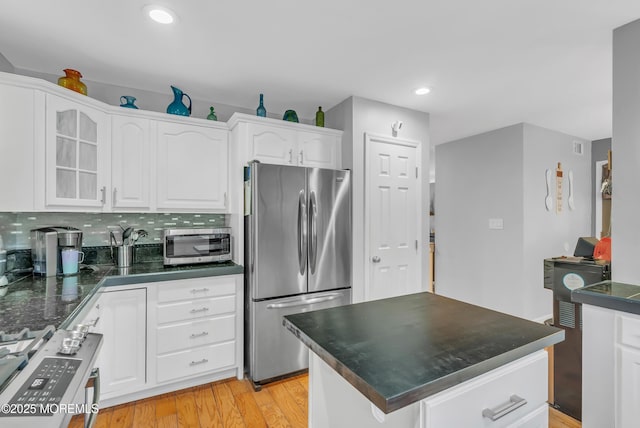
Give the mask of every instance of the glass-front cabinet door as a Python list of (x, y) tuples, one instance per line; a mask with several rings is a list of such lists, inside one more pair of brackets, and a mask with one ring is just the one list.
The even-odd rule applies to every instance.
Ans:
[(46, 104), (46, 206), (51, 207), (103, 207), (107, 201), (105, 187), (108, 182), (108, 149), (107, 138), (108, 116), (99, 110), (52, 95), (48, 94)]

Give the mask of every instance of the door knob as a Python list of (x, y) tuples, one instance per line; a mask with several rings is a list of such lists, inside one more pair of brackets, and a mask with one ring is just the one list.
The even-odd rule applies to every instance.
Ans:
[(381, 260), (379, 256), (373, 256), (372, 259), (371, 259), (373, 263), (379, 263)]

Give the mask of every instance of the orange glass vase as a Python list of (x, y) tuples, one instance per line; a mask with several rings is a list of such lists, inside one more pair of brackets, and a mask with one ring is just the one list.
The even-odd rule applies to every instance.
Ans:
[(85, 95), (87, 95), (87, 88), (86, 84), (81, 81), (82, 76), (80, 72), (72, 69), (63, 69), (66, 75), (58, 79), (58, 85)]

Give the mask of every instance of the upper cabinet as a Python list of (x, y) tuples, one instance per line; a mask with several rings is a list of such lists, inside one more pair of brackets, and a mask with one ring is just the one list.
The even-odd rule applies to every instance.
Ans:
[(176, 123), (157, 122), (157, 168), (156, 173), (157, 195), (157, 209), (162, 210), (173, 211), (188, 207), (195, 210), (217, 211), (224, 212), (228, 206), (228, 130)]
[(103, 210), (107, 202), (107, 188), (109, 181), (109, 116), (103, 112), (89, 106), (47, 93), (46, 97), (45, 120), (45, 206), (50, 207), (83, 207)]
[(341, 145), (342, 131), (291, 122), (236, 113), (229, 122), (229, 126), (232, 131), (233, 146), (238, 146), (241, 153), (240, 159), (245, 163), (252, 160), (257, 160), (264, 163), (337, 169), (341, 168)]
[[(44, 96), (34, 89), (0, 83), (0, 117), (4, 118), (0, 122), (0, 169), (3, 179), (0, 205), (3, 211), (34, 211), (34, 185), (35, 153), (34, 147), (36, 124), (36, 111), (38, 103), (44, 106)], [(39, 107), (42, 112), (43, 107)]]
[(147, 210), (151, 208), (151, 193), (150, 188), (152, 147), (151, 142), (151, 123), (150, 119), (121, 115), (112, 115), (112, 143), (111, 172), (112, 176), (110, 193), (112, 208), (115, 211), (136, 209)]

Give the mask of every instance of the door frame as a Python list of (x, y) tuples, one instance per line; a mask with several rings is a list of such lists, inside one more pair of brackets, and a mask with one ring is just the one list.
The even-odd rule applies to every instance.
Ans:
[(364, 301), (370, 300), (370, 293), (368, 285), (370, 282), (370, 262), (371, 256), (369, 247), (370, 241), (370, 229), (371, 225), (370, 216), (370, 202), (369, 193), (371, 189), (371, 181), (369, 178), (369, 174), (371, 167), (369, 158), (370, 144), (374, 142), (411, 147), (416, 149), (417, 185), (417, 202), (416, 206), (417, 212), (417, 234), (416, 239), (418, 240), (417, 263), (417, 279), (422, 288), (422, 256), (423, 246), (421, 241), (422, 237), (422, 223), (420, 220), (420, 214), (422, 207), (422, 180), (421, 178), (423, 173), (421, 152), (422, 146), (420, 141), (415, 140), (403, 139), (376, 133), (364, 132), (364, 229), (364, 246), (363, 250), (365, 266), (364, 267), (364, 282), (365, 286), (363, 291)]

